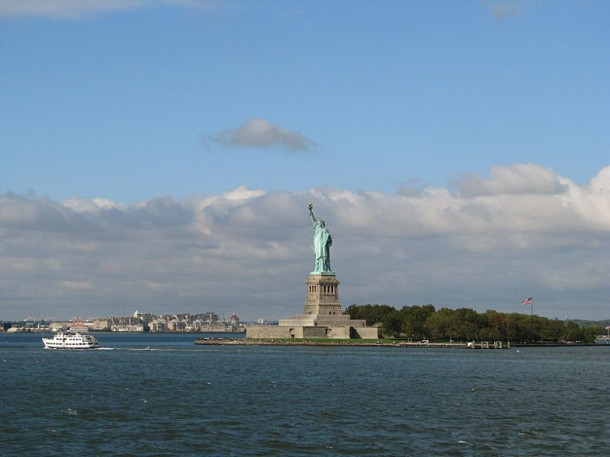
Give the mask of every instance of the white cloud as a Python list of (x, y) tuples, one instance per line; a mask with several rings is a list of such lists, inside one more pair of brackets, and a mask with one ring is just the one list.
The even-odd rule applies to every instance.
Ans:
[(497, 166), (492, 168), (490, 174), (492, 179), (485, 179), (475, 175), (470, 174), (463, 176), (459, 183), (459, 187), (462, 193), (468, 196), (512, 194), (555, 194), (560, 193), (567, 188), (568, 181), (556, 175), (552, 170), (544, 168), (534, 164), (517, 164), (509, 166)]
[(469, 306), (479, 310), (521, 311), (517, 303), (525, 296), (536, 296), (536, 312), (551, 317), (563, 317), (567, 309), (571, 317), (608, 318), (610, 225), (610, 167), (601, 170), (587, 186), (579, 186), (551, 171), (534, 165), (517, 164), (493, 169), (490, 179), (472, 176), (466, 179), (470, 192), (436, 188), (393, 195), (328, 188), (299, 192), (267, 192), (241, 187), (224, 194), (193, 197), (178, 202), (170, 197), (153, 198), (128, 206), (101, 199), (54, 202), (47, 198), (27, 198), (4, 194), (0, 201), (0, 320), (28, 316), (117, 315), (138, 309), (152, 312), (193, 311), (237, 312), (241, 318), (284, 317), (300, 313), (304, 296), (304, 282), (312, 266), (311, 231), (307, 203), (313, 202), (316, 215), (325, 220), (333, 236), (332, 265), (342, 283), (341, 297), (344, 307), (354, 303), (387, 303), (393, 305), (432, 303), (437, 306)]
[(512, 0), (485, 0), (484, 3), (496, 19), (504, 19), (508, 17), (519, 16), (523, 15), (526, 11), (524, 1)]
[(93, 212), (98, 213), (103, 210), (115, 209), (124, 209), (124, 205), (120, 204), (108, 199), (97, 198), (89, 199), (83, 199), (74, 197), (63, 201), (60, 203), (65, 207), (80, 213)]
[(266, 120), (257, 118), (253, 118), (244, 122), (237, 129), (225, 129), (210, 139), (218, 144), (228, 147), (253, 147), (260, 148), (279, 147), (289, 152), (304, 151), (309, 151), (315, 149), (316, 145), (310, 140), (299, 132), (293, 131), (277, 126)]
[(150, 8), (156, 8), (164, 6), (172, 6), (205, 9), (213, 9), (218, 2), (214, 0), (0, 0), (0, 17), (41, 16), (59, 19), (73, 19), (96, 14), (110, 12), (123, 12), (137, 9)]

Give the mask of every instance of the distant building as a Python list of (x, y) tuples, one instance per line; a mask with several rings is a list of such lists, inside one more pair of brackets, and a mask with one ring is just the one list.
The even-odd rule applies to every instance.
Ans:
[(149, 323), (149, 328), (151, 332), (164, 332), (168, 331), (167, 324), (166, 320), (165, 320), (161, 318), (158, 318)]
[(158, 317), (150, 313), (140, 313), (136, 310), (133, 317), (141, 320), (144, 324), (148, 324)]
[(230, 326), (234, 327), (238, 327), (240, 323), (239, 317), (234, 313), (233, 313), (230, 318), (228, 322)]
[(94, 321), (93, 319), (91, 330), (96, 331), (110, 331), (112, 323), (110, 319), (95, 319)]

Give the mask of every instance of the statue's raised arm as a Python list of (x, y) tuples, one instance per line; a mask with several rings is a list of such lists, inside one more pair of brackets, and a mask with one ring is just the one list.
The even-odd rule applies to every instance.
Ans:
[(332, 238), (329, 232), (326, 228), (323, 220), (317, 220), (313, 212), (313, 206), (310, 202), (308, 206), (314, 230), (314, 235), (313, 239), (315, 260), (315, 264), (313, 273), (317, 274), (328, 273), (332, 273), (330, 265), (330, 247), (332, 244)]
[(313, 212), (313, 207), (312, 203), (309, 203), (308, 206), (309, 211), (313, 226), (315, 227), (317, 220)]

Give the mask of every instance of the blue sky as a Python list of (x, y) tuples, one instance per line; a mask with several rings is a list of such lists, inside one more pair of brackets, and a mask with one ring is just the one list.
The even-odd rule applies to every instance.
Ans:
[[(0, 192), (5, 200), (0, 255), (5, 300), (0, 299), (0, 319), (43, 314), (52, 307), (56, 314), (88, 314), (77, 310), (91, 303), (91, 314), (138, 310), (172, 308), (201, 306), (201, 296), (211, 297), (206, 306), (253, 317), (282, 317), (300, 312), (302, 277), (308, 273), (294, 245), (311, 243), (307, 217), (300, 222), (297, 209), (316, 197), (333, 232), (333, 217), (344, 238), (388, 239), (360, 222), (374, 214), (384, 231), (395, 233), (392, 243), (373, 242), (376, 253), (371, 267), (395, 279), (381, 292), (372, 286), (350, 295), (346, 287), (346, 299), (401, 305), (415, 303), (509, 310), (512, 303), (541, 290), (540, 312), (552, 316), (608, 317), (608, 286), (595, 282), (566, 288), (552, 285), (567, 273), (547, 271), (554, 263), (582, 259), (591, 278), (608, 270), (601, 254), (608, 256), (607, 172), (610, 137), (610, 66), (608, 56), (610, 4), (604, 1), (285, 1), (126, 0), (122, 2), (63, 0), (0, 1)], [(175, 251), (185, 238), (162, 238), (165, 223), (184, 211), (190, 224), (206, 210), (218, 226), (189, 227), (189, 237), (198, 229), (204, 245), (219, 232), (235, 231), (237, 238), (263, 241), (294, 269), (295, 291), (265, 295), (252, 305), (243, 304), (248, 295), (214, 296), (207, 287), (195, 288), (180, 300), (169, 291), (163, 302), (141, 286), (150, 282), (171, 288), (177, 279), (156, 277), (147, 271), (144, 226), (170, 246), (162, 255), (176, 260), (175, 270), (192, 270), (191, 257), (179, 258)], [(77, 218), (100, 230), (112, 226), (112, 236), (138, 238), (143, 271), (116, 297), (106, 291), (122, 289), (99, 270), (101, 252), (90, 244), (77, 253), (43, 251), (38, 239), (60, 247), (86, 236), (72, 225)], [(495, 280), (504, 285), (498, 296), (439, 273), (436, 281), (412, 296), (414, 262), (429, 262), (439, 270), (456, 255), (462, 274), (484, 270), (485, 260), (501, 268), (498, 256), (509, 252), (517, 245), (525, 257), (532, 256), (528, 273), (519, 266)], [(404, 198), (425, 195), (432, 212), (446, 214), (453, 200), (464, 212), (474, 195), (484, 201), (486, 217), (471, 227), (464, 216), (453, 229), (440, 227)], [(24, 292), (29, 273), (48, 260), (57, 276), (48, 278), (48, 297)], [(253, 244), (241, 248), (233, 266), (239, 270), (251, 262), (272, 275), (274, 263)], [(481, 244), (482, 235), (501, 238), (509, 244), (484, 249), (471, 239), (454, 252), (438, 248), (472, 236)], [(238, 208), (251, 212), (242, 231), (218, 223)], [(547, 218), (528, 222), (528, 207), (538, 204), (559, 209)], [(549, 238), (546, 231), (561, 231), (561, 242), (544, 248), (531, 237)], [(237, 288), (255, 287), (246, 271), (231, 271)], [(396, 218), (399, 207), (408, 219), (423, 217), (421, 232)], [(254, 210), (268, 200), (274, 201), (285, 213)], [(123, 216), (123, 232), (107, 219), (109, 210)], [(278, 240), (287, 229), (301, 234), (284, 246)], [(516, 227), (501, 226), (489, 218), (520, 220)], [(490, 210), (514, 198), (501, 216)], [(218, 246), (239, 245), (238, 239), (215, 240)], [(468, 264), (461, 249), (479, 253)], [(45, 217), (62, 220), (52, 232)], [(362, 274), (350, 265), (341, 276)], [(590, 250), (594, 244), (600, 259), (593, 263)], [(156, 208), (157, 220), (141, 209)], [(399, 245), (405, 258), (393, 258)], [(590, 293), (591, 306), (580, 303)], [(116, 263), (124, 250), (116, 246)]]

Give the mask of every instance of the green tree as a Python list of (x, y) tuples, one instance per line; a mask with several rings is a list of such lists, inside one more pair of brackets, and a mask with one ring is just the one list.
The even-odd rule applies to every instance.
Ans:
[(560, 341), (564, 330), (564, 324), (562, 321), (556, 320), (545, 319), (540, 322), (540, 332), (539, 337), (541, 341), (545, 342), (555, 342)]
[(430, 315), (426, 321), (425, 328), (430, 337), (434, 339), (450, 339), (457, 335), (452, 323), (454, 322), (453, 315), (454, 311), (447, 308), (442, 308)]
[(383, 315), (382, 322), (381, 331), (383, 335), (389, 337), (393, 338), (397, 338), (400, 336), (402, 325), (402, 317), (399, 311), (394, 310)]
[(358, 305), (354, 304), (345, 309), (345, 313), (349, 315), (353, 319), (362, 319), (366, 320), (366, 324), (370, 326), (382, 323), (385, 315), (394, 311), (397, 311), (393, 307), (386, 305), (373, 305), (369, 304), (365, 305)]
[(423, 339), (427, 336), (426, 327), (426, 321), (435, 311), (434, 306), (430, 304), (423, 306), (406, 306), (401, 309), (400, 312), (402, 319), (402, 332), (407, 337), (413, 339)]
[(479, 338), (482, 340), (501, 340), (509, 338), (508, 332), (509, 330), (509, 321), (506, 315), (493, 310), (487, 310), (484, 316), (486, 324), (479, 332)]
[(539, 316), (516, 313), (507, 314), (489, 310), (481, 314), (469, 308), (450, 309), (445, 307), (437, 310), (431, 304), (423, 306), (404, 306), (399, 312), (392, 306), (375, 304), (359, 305), (353, 304), (344, 311), (354, 319), (364, 319), (368, 325), (380, 325), (383, 335), (395, 337), (404, 335), (412, 339), (422, 339), (428, 337), (435, 339), (451, 339), (460, 341), (477, 339), (486, 340), (508, 340), (512, 342), (534, 342), (539, 341), (552, 342), (567, 341), (594, 342), (596, 335), (603, 333), (605, 327), (584, 322), (582, 327), (572, 321), (565, 323)]
[(467, 341), (474, 340), (479, 336), (479, 330), (485, 326), (484, 319), (474, 310), (467, 308), (459, 308), (453, 313), (452, 326), (455, 335), (454, 338)]
[(584, 340), (584, 334), (581, 328), (575, 322), (570, 321), (565, 324), (565, 328), (563, 337), (566, 342), (579, 342)]
[(591, 326), (587, 327), (583, 327), (583, 342), (588, 343), (594, 343), (597, 335), (602, 333), (603, 329), (600, 327)]

